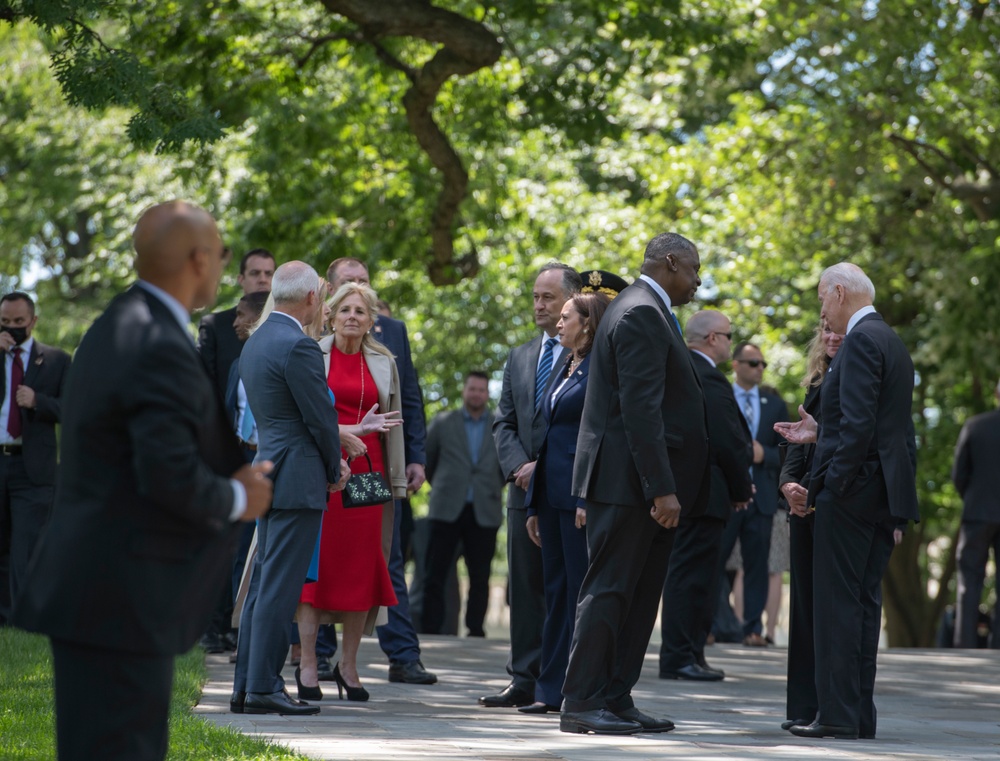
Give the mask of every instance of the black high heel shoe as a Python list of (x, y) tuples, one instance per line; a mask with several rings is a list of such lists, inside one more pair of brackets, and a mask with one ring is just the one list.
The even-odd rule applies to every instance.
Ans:
[(333, 676), (338, 688), (338, 697), (342, 700), (344, 696), (342, 692), (346, 691), (348, 701), (365, 702), (369, 700), (369, 693), (363, 686), (354, 687), (347, 684), (340, 671), (338, 662), (334, 667)]
[(302, 684), (300, 676), (300, 667), (296, 667), (295, 672), (295, 678), (297, 686), (298, 696), (299, 700), (304, 700), (319, 701), (323, 699), (322, 689), (319, 686), (313, 687), (306, 686)]

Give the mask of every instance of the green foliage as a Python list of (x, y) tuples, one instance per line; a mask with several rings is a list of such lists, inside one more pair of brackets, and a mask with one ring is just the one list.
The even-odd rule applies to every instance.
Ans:
[[(430, 414), (456, 405), (463, 372), (478, 366), (499, 377), (508, 349), (533, 335), (530, 295), (534, 269), (550, 258), (635, 276), (646, 240), (667, 228), (686, 234), (700, 246), (705, 281), (696, 306), (723, 309), (733, 320), (737, 339), (759, 341), (771, 363), (767, 376), (793, 409), (801, 397), (802, 350), (817, 326), (816, 282), (823, 267), (846, 258), (864, 267), (878, 287), (877, 305), (911, 350), (918, 373), (914, 417), (918, 435), (921, 524), (911, 529), (893, 559), (885, 592), (892, 644), (927, 644), (950, 592), (960, 502), (949, 482), (952, 448), (963, 420), (989, 406), (991, 389), (1000, 373), (1000, 259), (1000, 147), (996, 135), (1000, 97), (1000, 10), (995, 2), (705, 0), (698, 3), (588, 0), (448, 5), (501, 36), (505, 53), (493, 67), (447, 83), (438, 94), (434, 115), (470, 176), (455, 235), (459, 255), (474, 251), (481, 266), (477, 277), (435, 289), (426, 273), (439, 176), (411, 133), (401, 99), (411, 83), (403, 69), (423, 66), (437, 48), (417, 36), (381, 39), (377, 50), (350, 22), (313, 0), (174, 1), (143, 5), (68, 1), (7, 4), (40, 27), (0, 25), (0, 200), (0, 277), (13, 286), (27, 273), (40, 278), (41, 337), (71, 347), (97, 308), (130, 277), (129, 226), (144, 205), (176, 194), (212, 207), (236, 252), (260, 245), (324, 269), (338, 255), (369, 261), (378, 290), (408, 324)], [(230, 273), (219, 304), (230, 304), (236, 292)], [(66, 107), (66, 101), (108, 106), (87, 111)]]
[[(8, 761), (45, 761), (55, 757), (54, 695), (51, 656), (47, 639), (9, 627), (0, 629), (0, 757)], [(255, 761), (304, 761), (304, 757), (259, 738), (246, 736), (230, 728), (219, 728), (192, 714), (190, 709), (199, 701), (206, 676), (203, 650), (196, 648), (175, 662), (174, 686), (170, 712), (170, 741), (167, 761), (203, 761), (207, 759)]]

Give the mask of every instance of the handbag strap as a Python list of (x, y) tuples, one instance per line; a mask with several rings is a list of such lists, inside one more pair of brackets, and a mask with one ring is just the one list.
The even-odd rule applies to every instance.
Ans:
[(364, 455), (366, 460), (367, 460), (369, 467), (369, 471), (367, 472), (373, 472), (373, 465), (369, 455), (366, 450)]

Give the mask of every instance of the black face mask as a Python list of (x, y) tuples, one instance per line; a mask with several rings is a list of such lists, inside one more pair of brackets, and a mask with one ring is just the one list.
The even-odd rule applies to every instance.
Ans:
[(5, 326), (0, 328), (0, 332), (6, 332), (11, 335), (17, 345), (22, 344), (27, 338), (27, 328), (22, 326), (21, 327)]

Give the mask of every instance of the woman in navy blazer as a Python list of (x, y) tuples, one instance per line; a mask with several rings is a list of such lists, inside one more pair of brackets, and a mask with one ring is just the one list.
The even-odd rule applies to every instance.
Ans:
[(563, 307), (557, 327), (561, 343), (570, 353), (560, 371), (555, 374), (542, 401), (542, 410), (547, 426), (526, 500), (528, 534), (542, 550), (546, 615), (543, 632), (540, 671), (536, 684), (535, 703), (518, 709), (525, 713), (559, 712), (562, 701), (562, 692), (575, 620), (577, 597), (589, 563), (585, 529), (586, 516), (581, 502), (572, 495), (571, 485), (577, 440), (586, 392), (590, 350), (597, 327), (610, 301), (604, 293), (581, 293), (573, 296)]

